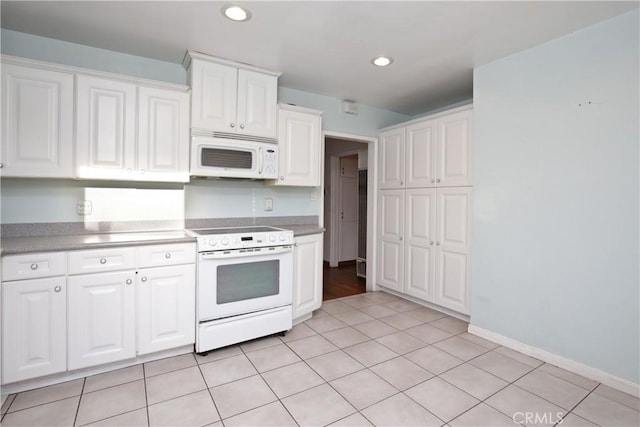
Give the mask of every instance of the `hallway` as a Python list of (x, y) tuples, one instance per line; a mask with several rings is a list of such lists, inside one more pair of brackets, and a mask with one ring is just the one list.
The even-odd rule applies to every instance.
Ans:
[(366, 280), (356, 276), (356, 261), (339, 262), (339, 266), (335, 268), (330, 268), (328, 262), (323, 262), (323, 301), (362, 293), (366, 292)]

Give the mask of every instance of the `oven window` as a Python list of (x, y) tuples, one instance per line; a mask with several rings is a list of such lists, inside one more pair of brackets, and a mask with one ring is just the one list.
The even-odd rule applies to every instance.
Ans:
[(270, 260), (265, 261), (237, 264), (225, 265), (217, 267), (217, 304), (222, 304), (235, 302), (276, 295), (279, 293), (279, 260)]

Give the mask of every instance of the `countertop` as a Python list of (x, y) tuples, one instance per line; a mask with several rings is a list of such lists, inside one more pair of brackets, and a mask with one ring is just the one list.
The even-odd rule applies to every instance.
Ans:
[[(65, 251), (83, 249), (93, 249), (139, 245), (182, 243), (194, 242), (197, 240), (184, 230), (163, 231), (120, 232), (110, 233), (43, 236), (14, 237), (2, 238), (2, 243), (1, 255), (9, 255), (43, 252)], [(294, 231), (294, 236), (301, 236), (321, 233), (325, 230), (316, 224), (277, 225), (277, 227)]]

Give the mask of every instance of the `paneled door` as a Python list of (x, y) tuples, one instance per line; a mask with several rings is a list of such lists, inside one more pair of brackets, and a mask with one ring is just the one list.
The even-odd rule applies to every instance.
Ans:
[(437, 174), (436, 182), (438, 186), (467, 186), (472, 185), (471, 145), (472, 115), (472, 110), (467, 110), (460, 112), (442, 117), (438, 121)]
[(323, 234), (312, 234), (314, 235), (301, 236), (295, 237), (294, 263), (293, 272), (293, 318), (295, 319), (309, 315), (321, 306), (323, 295), (322, 256), (323, 246)]
[(433, 286), (435, 275), (435, 244), (436, 238), (435, 234), (436, 224), (436, 188), (418, 189), (406, 190), (405, 259), (406, 270), (405, 274), (404, 293), (430, 302), (433, 298)]
[(405, 170), (405, 127), (384, 132), (379, 135), (379, 168), (380, 170), (379, 175), (380, 179), (379, 184), (379, 189), (395, 189), (404, 188)]
[(356, 260), (358, 251), (358, 185), (357, 178), (345, 176), (339, 176), (340, 222), (338, 231), (339, 237), (339, 262)]
[(73, 178), (73, 75), (69, 74), (2, 63), (2, 148), (1, 153), (3, 166), (2, 175), (6, 177), (32, 177)]
[(383, 190), (379, 192), (378, 207), (378, 238), (379, 250), (377, 270), (378, 283), (381, 285), (397, 291), (403, 291), (404, 242), (403, 241), (403, 230), (405, 203), (405, 190)]
[(54, 278), (36, 279), (2, 283), (2, 321), (5, 326), (2, 338), (2, 383), (10, 383), (65, 371), (67, 366), (66, 356), (67, 352), (66, 321), (66, 277), (56, 277)]
[(429, 120), (408, 126), (406, 130), (406, 161), (405, 166), (406, 184), (406, 188), (414, 188), (435, 187), (436, 159), (435, 153), (436, 135), (436, 120)]
[(321, 142), (321, 115), (313, 114), (302, 111), (297, 111), (281, 108), (279, 120), (279, 162), (278, 166), (279, 176), (275, 183), (276, 185), (297, 186), (320, 186)]
[(136, 85), (112, 80), (83, 76), (77, 76), (77, 176), (81, 178), (110, 179), (135, 179), (137, 174), (135, 161), (136, 129)]
[(256, 72), (240, 69), (238, 72), (238, 110), (237, 115), (238, 127), (237, 132), (266, 137), (276, 138), (277, 134), (277, 77)]
[(71, 370), (88, 367), (135, 357), (136, 352), (135, 329), (135, 271), (130, 271), (73, 276), (68, 276), (68, 368)]
[(237, 68), (202, 61), (194, 60), (192, 64), (192, 72), (191, 85), (194, 89), (192, 93), (192, 112), (191, 127), (196, 128), (235, 133), (237, 125), (236, 119), (237, 113), (237, 86), (238, 72)]
[(136, 288), (138, 338), (138, 354), (145, 354), (195, 343), (195, 266), (191, 264), (174, 266), (141, 269), (138, 274)]
[(435, 287), (434, 303), (438, 304), (464, 314), (469, 314), (469, 282), (471, 223), (471, 215), (472, 189), (468, 187), (459, 187), (455, 188), (438, 188), (437, 193), (436, 260)]

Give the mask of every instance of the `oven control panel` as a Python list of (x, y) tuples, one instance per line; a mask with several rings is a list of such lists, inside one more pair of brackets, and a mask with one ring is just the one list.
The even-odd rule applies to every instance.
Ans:
[(293, 244), (293, 232), (289, 230), (278, 230), (278, 231), (247, 233), (234, 233), (218, 235), (213, 235), (201, 236), (197, 238), (198, 244), (198, 252), (207, 251), (252, 248), (287, 245)]

